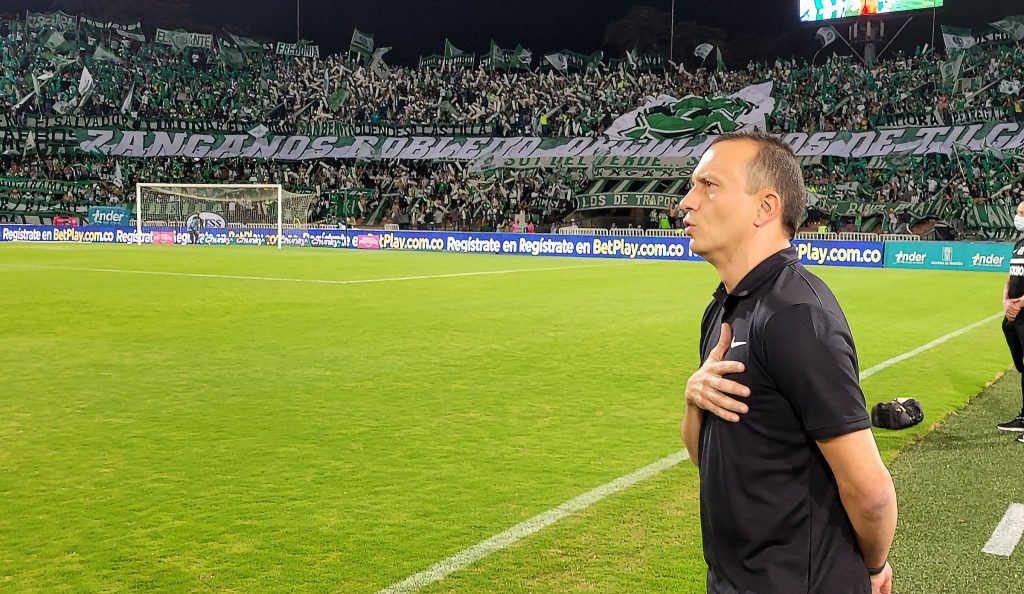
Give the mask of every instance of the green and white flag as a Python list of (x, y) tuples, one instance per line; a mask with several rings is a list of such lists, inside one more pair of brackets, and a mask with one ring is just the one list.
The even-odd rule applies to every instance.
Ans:
[(1000, 82), (999, 89), (1001, 93), (1009, 95), (1015, 95), (1020, 93), (1021, 89), (1021, 81), (1017, 80), (1004, 80)]
[(249, 130), (248, 134), (255, 138), (260, 139), (264, 138), (270, 131), (265, 125), (259, 123), (259, 125)]
[(720, 72), (727, 69), (721, 54), (720, 48), (716, 48), (716, 70)]
[(687, 96), (680, 99), (666, 95), (650, 98), (639, 108), (617, 118), (605, 133), (611, 140), (658, 140), (694, 137), (703, 134), (720, 134), (752, 128), (765, 129), (765, 118), (774, 111), (776, 101), (773, 95), (773, 81), (749, 86), (728, 97), (707, 97)]
[(630, 69), (635, 70), (638, 68), (638, 52), (635, 48), (632, 50), (627, 51), (625, 57), (626, 63)]
[(945, 45), (947, 51), (956, 50), (965, 50), (970, 48), (977, 44), (977, 40), (970, 29), (960, 28), (943, 25), (941, 28)]
[(15, 112), (21, 108), (27, 101), (37, 95), (33, 90), (33, 92), (27, 94), (19, 100), (13, 108)]
[(827, 27), (822, 27), (817, 30), (816, 37), (822, 44), (823, 48), (828, 46), (838, 38), (838, 34), (835, 28), (831, 26)]
[(67, 41), (62, 32), (56, 31), (51, 31), (45, 38), (43, 42), (43, 46), (55, 52), (65, 52), (71, 49), (72, 44)]
[(562, 73), (566, 73), (570, 71), (582, 71), (599, 68), (602, 64), (603, 56), (603, 52), (596, 52), (588, 56), (580, 53), (567, 50), (545, 55), (545, 60), (554, 68)]
[(450, 58), (457, 57), (465, 55), (465, 52), (457, 48), (447, 39), (445, 39), (444, 56), (446, 58)]
[(516, 49), (512, 53), (513, 60), (512, 61), (516, 67), (522, 67), (524, 66), (528, 68), (532, 62), (532, 51), (525, 48), (521, 45), (517, 45)]
[(965, 55), (964, 52), (956, 52), (956, 57), (952, 60), (944, 62), (940, 65), (940, 69), (943, 85), (948, 87), (954, 85), (960, 74)]
[(129, 114), (131, 111), (132, 103), (133, 103), (135, 83), (133, 83), (125, 99), (122, 103), (120, 110), (121, 114)]
[(97, 61), (107, 61), (120, 64), (124, 61), (120, 57), (104, 47), (102, 44), (98, 44), (93, 55), (93, 59)]
[(481, 65), (487, 68), (506, 70), (513, 69), (528, 68), (532, 61), (532, 52), (519, 45), (513, 50), (502, 49), (492, 40), (487, 57), (481, 60)]
[(331, 110), (335, 111), (346, 102), (349, 96), (349, 92), (347, 88), (341, 85), (328, 99), (328, 104)]
[(66, 67), (77, 62), (76, 58), (61, 56), (52, 52), (44, 52), (41, 57), (53, 64), (58, 72), (62, 70)]
[(366, 56), (370, 55), (374, 49), (374, 36), (371, 34), (367, 34), (362, 32), (357, 29), (354, 29), (350, 44), (350, 51)]
[(84, 96), (95, 87), (95, 81), (93, 76), (90, 72), (87, 67), (83, 67), (78, 87), (79, 95)]
[(243, 52), (262, 52), (264, 48), (262, 43), (257, 40), (240, 36), (237, 36), (229, 32), (225, 32), (239, 50)]
[(1008, 35), (1016, 41), (1024, 40), (1024, 16), (1009, 16), (1001, 20), (990, 24), (993, 28)]
[(507, 60), (508, 53), (497, 45), (493, 38), (490, 42), (490, 49), (486, 57), (481, 59), (481, 66), (491, 69), (505, 67)]
[(382, 76), (388, 72), (387, 66), (383, 61), (383, 57), (393, 48), (389, 47), (381, 47), (374, 50), (370, 60), (369, 68), (373, 72)]
[(33, 93), (32, 93), (35, 97), (35, 105), (39, 106), (41, 97), (40, 82), (34, 73), (31, 76), (33, 88)]
[(699, 45), (695, 48), (694, 55), (705, 61), (715, 48), (712, 44), (704, 43)]
[(556, 52), (558, 53), (549, 54), (544, 56), (546, 61), (554, 68), (560, 72), (565, 73), (568, 71), (568, 61), (569, 55), (565, 52)]
[(245, 57), (241, 49), (232, 47), (220, 40), (219, 47), (219, 54), (223, 62), (227, 65), (236, 69), (245, 67), (246, 63)]

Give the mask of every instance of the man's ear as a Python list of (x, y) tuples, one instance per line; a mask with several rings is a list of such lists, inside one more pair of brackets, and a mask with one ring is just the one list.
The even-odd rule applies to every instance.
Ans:
[(782, 202), (778, 194), (773, 191), (766, 191), (759, 196), (759, 201), (757, 209), (757, 214), (754, 222), (756, 227), (762, 227), (774, 220), (781, 219), (782, 215)]

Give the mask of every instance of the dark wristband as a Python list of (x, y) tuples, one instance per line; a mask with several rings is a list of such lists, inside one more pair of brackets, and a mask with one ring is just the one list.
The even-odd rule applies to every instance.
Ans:
[(886, 560), (883, 565), (877, 568), (873, 568), (869, 567), (867, 569), (869, 576), (873, 577), (881, 574), (884, 570), (888, 563)]

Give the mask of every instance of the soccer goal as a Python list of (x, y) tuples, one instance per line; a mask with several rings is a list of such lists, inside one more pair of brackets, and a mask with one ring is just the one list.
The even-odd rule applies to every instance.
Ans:
[(311, 203), (317, 198), (317, 194), (299, 194), (288, 192), (279, 184), (191, 184), (137, 183), (136, 188), (136, 229), (141, 244), (143, 227), (169, 227), (183, 230), (192, 227), (200, 229), (220, 228), (227, 229), (264, 229), (276, 231), (278, 249), (283, 247), (283, 234), (285, 229), (299, 229), (308, 227)]

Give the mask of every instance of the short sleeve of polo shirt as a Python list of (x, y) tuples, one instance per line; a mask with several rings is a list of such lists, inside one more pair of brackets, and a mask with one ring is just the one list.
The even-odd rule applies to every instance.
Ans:
[(766, 324), (764, 347), (767, 371), (781, 394), (789, 401), (797, 414), (807, 435), (816, 440), (840, 436), (870, 427), (864, 396), (860, 387), (855, 350), (851, 334), (845, 322), (823, 308), (812, 304), (798, 304), (789, 306), (773, 315)]

